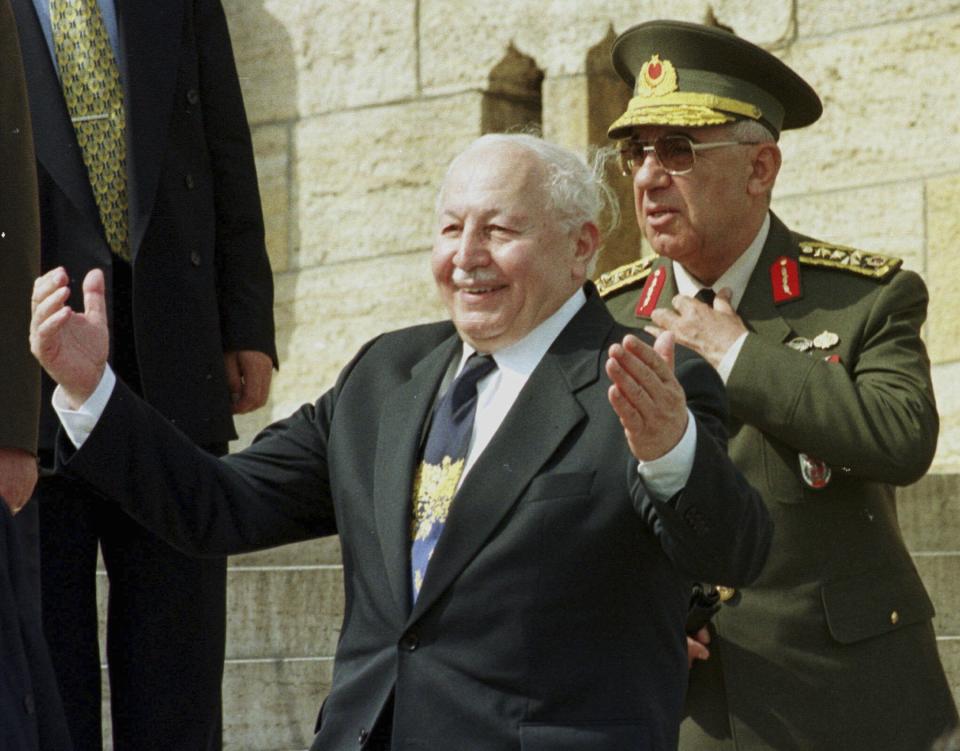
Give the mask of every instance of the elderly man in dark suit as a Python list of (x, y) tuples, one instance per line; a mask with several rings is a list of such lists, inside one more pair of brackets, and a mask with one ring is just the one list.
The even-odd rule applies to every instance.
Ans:
[(578, 156), (531, 136), (484, 136), (452, 162), (441, 192), (432, 260), (434, 279), (452, 320), (387, 333), (365, 345), (326, 395), (266, 430), (245, 452), (220, 460), (202, 453), (126, 388), (107, 368), (102, 275), (95, 271), (85, 280), (85, 315), (66, 307), (66, 274), (56, 269), (36, 282), (33, 351), (61, 386), (54, 398), (71, 438), (58, 445), (65, 470), (89, 482), (148, 526), (191, 552), (224, 554), (339, 532), (343, 550), (346, 610), (331, 693), (323, 706), (313, 749), (578, 749), (600, 751), (673, 748), (686, 680), (685, 621), (691, 579), (750, 582), (763, 565), (771, 533), (762, 502), (732, 466), (725, 452), (723, 393), (716, 375), (698, 356), (673, 348), (672, 337), (635, 336), (612, 320), (586, 277), (599, 243), (600, 181)]
[(726, 380), (731, 416), (731, 456), (767, 501), (776, 529), (768, 565), (754, 586), (741, 592), (719, 590), (726, 603), (690, 646), (695, 659), (679, 747), (685, 751), (839, 750), (924, 749), (958, 719), (932, 630), (933, 607), (899, 532), (894, 487), (919, 480), (933, 459), (939, 427), (928, 358), (920, 335), (929, 297), (920, 276), (901, 268), (900, 259), (823, 242), (791, 231), (768, 209), (780, 166), (779, 132), (815, 122), (823, 108), (811, 86), (775, 56), (724, 30), (674, 21), (652, 21), (627, 30), (613, 45), (614, 63), (636, 94), (609, 132), (620, 141), (625, 171), (632, 178), (638, 222), (658, 255), (608, 273), (597, 284), (620, 323), (670, 332), (713, 364)]
[[(219, 0), (159, 0), (150, 3), (115, 0), (11, 0), (19, 27), (33, 118), (41, 211), (43, 268), (65, 267), (78, 299), (81, 281), (92, 267), (104, 268), (112, 339), (111, 364), (127, 383), (199, 445), (219, 455), (235, 435), (231, 413), (247, 412), (265, 402), (275, 355), (271, 282), (251, 144), (225, 19)], [(98, 648), (95, 576), (98, 542), (110, 580), (107, 638), (115, 751), (196, 751), (220, 748), (220, 693), (225, 639), (225, 559), (197, 561), (179, 553), (100, 500), (87, 484), (53, 475), (39, 482), (44, 622), (75, 742), (82, 751), (101, 749), (100, 656)], [(45, 397), (40, 432), (41, 459), (51, 464), (56, 420)]]
[(30, 355), (27, 336), (30, 290), (39, 266), (39, 228), (35, 171), (28, 105), (15, 24), (8, 0), (0, 0), (0, 123), (0, 161), (5, 173), (0, 185), (0, 356), (4, 365), (0, 377), (0, 636), (0, 748), (21, 751), (69, 751), (71, 746), (59, 694), (42, 631), (34, 577), (25, 567), (30, 558), (23, 555), (21, 537), (11, 513), (19, 511), (30, 497), (37, 475), (35, 451), (39, 398), (40, 369)]

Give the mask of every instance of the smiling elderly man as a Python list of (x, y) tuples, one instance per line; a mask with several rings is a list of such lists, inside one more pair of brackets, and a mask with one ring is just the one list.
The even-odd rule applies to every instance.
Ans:
[[(229, 554), (339, 532), (343, 550), (346, 610), (330, 695), (323, 707), (312, 749), (622, 750), (674, 748), (686, 680), (685, 617), (691, 579), (748, 583), (758, 575), (772, 535), (762, 502), (725, 457), (723, 388), (704, 360), (672, 345), (672, 337), (634, 336), (613, 321), (586, 277), (599, 242), (598, 218), (605, 193), (595, 174), (574, 154), (530, 136), (482, 137), (452, 162), (441, 192), (431, 268), (451, 320), (384, 334), (365, 346), (321, 399), (268, 428), (243, 452), (220, 460), (201, 453), (109, 373), (101, 278), (95, 273), (85, 283), (85, 315), (67, 308), (64, 272), (51, 271), (36, 284), (32, 342), (43, 367), (61, 384), (56, 397), (73, 445), (61, 436), (60, 462), (158, 533), (195, 553)], [(75, 426), (76, 410), (100, 416), (92, 430)]]
[(636, 93), (608, 134), (621, 141), (624, 170), (632, 177), (637, 220), (658, 256), (609, 273), (598, 285), (619, 322), (655, 333), (669, 331), (715, 366), (726, 381), (731, 411), (731, 456), (768, 501), (776, 530), (769, 563), (755, 586), (738, 593), (720, 589), (727, 603), (691, 646), (695, 658), (680, 746), (685, 751), (784, 749), (862, 751), (925, 749), (957, 716), (940, 662), (931, 622), (934, 610), (900, 535), (893, 488), (921, 478), (934, 456), (938, 425), (928, 359), (920, 337), (928, 295), (918, 275), (900, 268), (900, 260), (818, 241), (790, 232), (768, 209), (780, 165), (779, 131), (812, 124), (822, 112), (818, 96), (797, 74), (771, 54), (723, 30), (673, 21), (639, 24), (616, 39), (613, 51), (616, 68)]

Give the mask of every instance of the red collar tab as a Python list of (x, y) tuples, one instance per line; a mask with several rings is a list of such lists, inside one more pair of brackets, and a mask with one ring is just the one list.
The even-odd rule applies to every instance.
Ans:
[(770, 267), (770, 274), (773, 298), (776, 305), (801, 297), (801, 289), (798, 263), (795, 259), (785, 256), (779, 256)]
[(649, 318), (656, 306), (665, 283), (667, 275), (665, 268), (661, 266), (654, 270), (647, 280), (640, 294), (635, 310), (635, 316)]

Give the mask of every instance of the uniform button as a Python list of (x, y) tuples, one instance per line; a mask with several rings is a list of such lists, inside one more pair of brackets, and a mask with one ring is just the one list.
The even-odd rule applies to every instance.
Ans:
[(891, 624), (895, 625), (899, 622), (900, 618), (898, 611), (895, 610), (890, 613), (890, 620)]
[(367, 740), (369, 736), (369, 732), (365, 728), (361, 728), (358, 735), (358, 744), (363, 745)]
[(404, 634), (400, 641), (400, 646), (404, 651), (413, 652), (418, 648), (419, 644), (418, 636), (414, 632), (409, 632)]
[(27, 693), (24, 698), (24, 708), (26, 712), (29, 716), (33, 716), (35, 713), (35, 701), (32, 693)]
[(191, 87), (186, 93), (186, 99), (189, 104), (194, 105), (199, 102), (199, 94), (197, 90)]
[(187, 188), (191, 190), (195, 189), (195, 181), (193, 175), (188, 173), (184, 179), (184, 183)]
[(197, 251), (193, 251), (190, 255), (190, 260), (191, 264), (198, 268), (201, 264), (201, 256)]

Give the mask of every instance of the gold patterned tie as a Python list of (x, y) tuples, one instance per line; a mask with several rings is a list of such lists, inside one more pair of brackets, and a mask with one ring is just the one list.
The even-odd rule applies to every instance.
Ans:
[(124, 136), (125, 128), (123, 93), (117, 66), (97, 0), (50, 0), (50, 11), (55, 51), (60, 71), (63, 92), (76, 134), (109, 246), (114, 253), (129, 261), (128, 227)]

